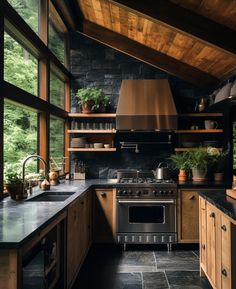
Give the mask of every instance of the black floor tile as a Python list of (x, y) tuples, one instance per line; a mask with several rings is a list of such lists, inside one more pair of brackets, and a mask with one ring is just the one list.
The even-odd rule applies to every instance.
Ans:
[(199, 260), (197, 256), (191, 251), (177, 251), (165, 252), (161, 251), (159, 252), (155, 252), (156, 261), (157, 265), (157, 269), (174, 270), (199, 270)]
[(201, 278), (199, 272), (200, 271), (166, 271), (166, 273), (167, 279), (171, 289), (211, 289), (211, 287), (205, 278)]
[(144, 272), (143, 275), (143, 289), (167, 289), (169, 288), (166, 277), (164, 272)]

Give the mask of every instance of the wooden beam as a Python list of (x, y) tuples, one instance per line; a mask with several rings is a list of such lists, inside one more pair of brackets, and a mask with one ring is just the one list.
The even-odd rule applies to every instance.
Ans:
[(65, 118), (68, 116), (68, 112), (57, 107), (44, 100), (29, 93), (5, 81), (3, 81), (3, 86), (2, 84), (3, 89), (3, 93), (4, 97), (23, 105), (31, 107), (40, 112), (44, 112), (52, 114), (58, 117)]
[(133, 10), (137, 13), (147, 16), (156, 22), (161, 24), (166, 25), (191, 37), (199, 40), (205, 43), (209, 46), (219, 49), (227, 53), (236, 57), (236, 42), (234, 41), (236, 38), (236, 31), (233, 30), (221, 24), (215, 22), (198, 14), (177, 5), (167, 0), (147, 0), (143, 1), (131, 0), (109, 0), (114, 4)]
[(3, 66), (4, 60), (4, 16), (0, 10), (0, 201), (3, 196), (3, 169), (4, 165), (3, 152), (3, 142), (4, 124), (4, 95), (3, 91), (4, 65)]
[(85, 20), (84, 19), (83, 28), (81, 33), (95, 40), (113, 48), (135, 58), (155, 67), (175, 76), (199, 86), (216, 85), (219, 81), (214, 77), (191, 66), (173, 58), (169, 56), (147, 47), (122, 35), (118, 34), (100, 26)]

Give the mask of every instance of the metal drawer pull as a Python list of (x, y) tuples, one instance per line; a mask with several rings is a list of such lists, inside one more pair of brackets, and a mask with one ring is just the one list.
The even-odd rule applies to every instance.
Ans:
[(205, 244), (203, 244), (202, 247), (203, 250), (207, 249), (206, 248)]
[(227, 231), (226, 225), (222, 225), (221, 228), (222, 230)]
[(210, 215), (210, 217), (215, 218), (215, 213), (213, 211)]
[(118, 203), (122, 203), (127, 204), (125, 203), (140, 204), (145, 204), (143, 203), (150, 204), (156, 203), (159, 204), (173, 204), (176, 202), (173, 200), (159, 200), (153, 201), (149, 200), (145, 201), (141, 201), (125, 200), (118, 200)]
[(195, 198), (194, 194), (193, 196), (190, 197), (189, 200), (194, 200)]
[(227, 276), (227, 272), (224, 268), (222, 271), (222, 276), (223, 274), (226, 278)]
[(103, 198), (106, 197), (106, 193), (104, 192), (102, 192), (101, 195)]

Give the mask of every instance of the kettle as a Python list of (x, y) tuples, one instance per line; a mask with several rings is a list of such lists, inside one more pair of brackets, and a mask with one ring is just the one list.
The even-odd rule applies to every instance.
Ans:
[(167, 163), (165, 162), (161, 162), (156, 169), (152, 171), (154, 175), (157, 180), (166, 180), (170, 179), (170, 171)]

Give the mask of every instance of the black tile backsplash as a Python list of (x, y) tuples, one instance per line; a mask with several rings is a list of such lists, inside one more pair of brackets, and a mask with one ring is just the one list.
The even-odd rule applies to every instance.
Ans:
[[(202, 90), (190, 84), (153, 67), (101, 44), (77, 33), (70, 34), (71, 60), (71, 71), (74, 76), (74, 80), (72, 84), (71, 109), (72, 112), (78, 111), (77, 99), (75, 96), (76, 91), (81, 87), (94, 86), (102, 89), (105, 94), (110, 97), (111, 103), (110, 111), (115, 112), (117, 105), (120, 87), (122, 79), (153, 79), (168, 78), (176, 104), (178, 112), (185, 111), (193, 111), (196, 101), (207, 93), (207, 91)], [(154, 169), (160, 161), (166, 160), (169, 155), (173, 152), (173, 146), (165, 145), (140, 145), (140, 153), (135, 153), (134, 150), (119, 150), (120, 146), (119, 142), (125, 139), (139, 141), (150, 137), (146, 134), (137, 135), (132, 133), (125, 136), (119, 135), (116, 136), (116, 144), (118, 148), (118, 152), (106, 152), (72, 153), (72, 171), (73, 173), (74, 160), (79, 159), (85, 162), (88, 167), (87, 177), (92, 178), (99, 177), (99, 167), (100, 169), (100, 176), (105, 176), (109, 168), (115, 169), (120, 168), (131, 168)], [(156, 137), (150, 136), (151, 140), (156, 141)]]

